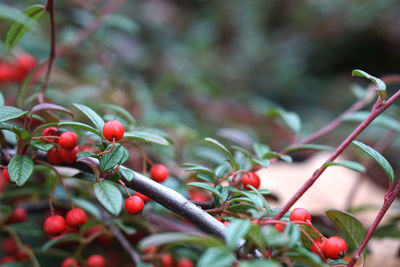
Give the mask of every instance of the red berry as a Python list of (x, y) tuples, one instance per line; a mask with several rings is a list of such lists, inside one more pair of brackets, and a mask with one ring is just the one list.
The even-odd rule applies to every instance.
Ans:
[[(15, 258), (19, 261), (25, 261), (29, 259), (29, 255), (24, 251), (26, 250), (20, 250), (18, 249), (15, 253)], [(27, 250), (32, 250), (32, 249), (29, 245), (25, 245), (24, 248)]]
[(60, 149), (60, 152), (61, 158), (64, 162), (69, 163), (73, 163), (77, 158), (77, 154), (79, 151), (79, 147), (77, 146), (71, 150), (67, 150), (63, 148)]
[(12, 182), (9, 175), (8, 166), (3, 170), (3, 176), (6, 181), (11, 184), (15, 184), (15, 182)]
[(92, 255), (86, 260), (86, 267), (104, 267), (106, 266), (106, 262), (105, 258), (102, 255), (96, 254)]
[(5, 84), (11, 81), (12, 79), (13, 73), (13, 69), (11, 65), (7, 63), (0, 63), (0, 84)]
[(192, 267), (194, 266), (192, 262), (187, 258), (184, 258), (180, 259), (177, 263), (177, 267)]
[(169, 172), (166, 166), (162, 164), (156, 164), (152, 166), (149, 172), (150, 173), (150, 177), (155, 181), (160, 183), (164, 181), (168, 178), (169, 174)]
[(242, 183), (245, 189), (249, 190), (250, 189), (249, 185), (253, 186), (256, 190), (257, 189), (260, 187), (260, 182), (261, 182), (259, 177), (256, 173), (252, 172), (248, 172), (244, 174), (243, 173), (242, 179)]
[(75, 133), (70, 131), (66, 131), (61, 134), (59, 139), (59, 143), (61, 147), (67, 150), (71, 150), (76, 147), (78, 141), (78, 137)]
[(141, 198), (144, 202), (148, 202), (151, 201), (151, 198), (148, 197), (136, 191), (134, 194), (134, 196), (137, 196)]
[(61, 265), (61, 267), (78, 267), (78, 261), (75, 259), (71, 257), (67, 257), (69, 258), (64, 259)]
[(285, 226), (286, 225), (280, 224), (275, 224), (274, 227), (277, 231), (282, 232), (284, 232)]
[(140, 197), (136, 196), (132, 196), (125, 200), (125, 207), (128, 213), (133, 214), (137, 214), (142, 211), (144, 206), (144, 202)]
[(337, 236), (334, 236), (327, 239), (324, 246), (324, 253), (327, 258), (335, 259), (342, 258), (345, 254), (347, 251), (347, 245), (346, 241), (341, 238)]
[(173, 259), (171, 255), (169, 254), (164, 254), (161, 258), (162, 267), (172, 267), (173, 265)]
[(123, 137), (125, 129), (124, 128), (123, 124), (116, 120), (112, 120), (107, 122), (106, 122), (103, 127), (103, 134), (106, 139), (110, 141), (112, 141), (114, 137), (115, 139), (115, 141), (119, 141)]
[(201, 202), (205, 202), (210, 200), (208, 196), (204, 193), (200, 191), (196, 190), (190, 190), (189, 193), (189, 199), (192, 201)]
[(87, 218), (85, 213), (82, 209), (78, 208), (74, 208), (69, 211), (66, 216), (66, 222), (68, 226), (73, 227), (78, 227), (86, 223)]
[(10, 224), (23, 222), (25, 221), (27, 217), (27, 213), (24, 208), (18, 207), (13, 212), (9, 217), (7, 220), (7, 223)]
[(311, 221), (311, 216), (309, 212), (305, 209), (303, 208), (296, 208), (291, 212), (289, 217), (290, 221)]
[(18, 249), (16, 242), (11, 238), (7, 238), (6, 240), (5, 238), (2, 244), (4, 253), (7, 254), (14, 254)]
[(147, 254), (154, 253), (157, 249), (158, 248), (154, 245), (149, 245), (144, 249), (144, 253)]
[(66, 224), (65, 220), (62, 216), (58, 215), (52, 215), (45, 220), (44, 226), (44, 230), (46, 234), (51, 235), (56, 235), (60, 234), (66, 230)]
[(13, 76), (14, 80), (19, 82), (23, 80), (32, 68), (33, 68), (37, 65), (37, 61), (35, 58), (28, 54), (23, 54), (18, 56), (16, 64), (15, 64)]
[[(320, 239), (316, 239), (314, 244), (312, 245), (311, 250), (314, 253), (321, 256), (323, 256), (325, 255), (325, 251), (324, 247), (326, 242), (326, 239), (324, 238)], [(320, 252), (318, 251), (320, 250)], [(319, 250), (318, 249), (319, 247)], [(321, 254), (322, 252), (322, 255)]]
[(53, 138), (59, 136), (58, 132), (58, 128), (54, 127), (47, 127), (49, 128), (45, 128), (42, 132), (42, 137), (45, 137), (42, 139), (46, 142), (51, 141), (58, 142), (58, 140), (57, 138)]
[(0, 264), (2, 265), (8, 263), (14, 262), (18, 260), (13, 256), (6, 256), (1, 259), (0, 260)]
[(52, 149), (47, 152), (47, 160), (51, 163), (56, 165), (64, 163), (63, 162), (63, 160), (61, 156), (60, 149), (57, 147), (53, 147)]

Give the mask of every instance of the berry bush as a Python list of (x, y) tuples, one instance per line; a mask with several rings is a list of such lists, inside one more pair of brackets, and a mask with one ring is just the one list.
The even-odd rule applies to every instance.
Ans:
[[(125, 1), (106, 1), (99, 14), (69, 38), (58, 35), (57, 9), (53, 0), (47, 0), (44, 5), (39, 3), (19, 10), (5, 4), (0, 4), (0, 18), (7, 20), (7, 30), (3, 44), (5, 53), (0, 58), (0, 144), (1, 151), (0, 204), (0, 229), (2, 249), (0, 263), (6, 266), (81, 266), (94, 267), (113, 266), (212, 267), (237, 266), (245, 267), (258, 266), (364, 266), (368, 241), (379, 228), (382, 218), (399, 194), (400, 184), (389, 161), (383, 155), (383, 150), (391, 143), (371, 145), (361, 139), (360, 134), (375, 121), (389, 129), (383, 140), (391, 139), (399, 132), (400, 124), (394, 117), (381, 114), (400, 98), (400, 90), (389, 95), (385, 85), (400, 81), (397, 75), (378, 78), (358, 69), (353, 70), (352, 75), (364, 78), (371, 83), (351, 107), (334, 120), (304, 139), (299, 138), (301, 122), (298, 115), (276, 106), (267, 110), (268, 117), (280, 122), (289, 134), (286, 145), (280, 149), (254, 140), (247, 142), (222, 141), (198, 133), (182, 123), (170, 123), (167, 114), (164, 118), (156, 112), (144, 113), (141, 119), (134, 118), (135, 111), (119, 93), (105, 98), (116, 104), (91, 102), (90, 90), (84, 88), (71, 92), (59, 89), (76, 81), (50, 79), (58, 75), (63, 77), (62, 69), (68, 60), (74, 61), (74, 49), (83, 49), (86, 40), (101, 34), (102, 24), (129, 25), (125, 17), (112, 17), (112, 12)], [(373, 223), (367, 230), (352, 212), (325, 207), (326, 218), (332, 223), (322, 226), (305, 207), (293, 208), (296, 203), (313, 185), (329, 166), (341, 166), (363, 174), (368, 171), (364, 162), (336, 160), (346, 149), (364, 153), (384, 171), (389, 186), (381, 207)], [(273, 207), (273, 192), (261, 185), (264, 178), (257, 172), (279, 161), (291, 163), (300, 152), (321, 150), (331, 152), (329, 157), (282, 207)], [(48, 56), (23, 51), (18, 45), (40, 23), (49, 27)], [(360, 123), (334, 147), (315, 142), (336, 130), (345, 119)], [(144, 106), (151, 111), (149, 95), (139, 93), (137, 99), (145, 102)], [(144, 86), (140, 79), (131, 78), (137, 82), (125, 86), (134, 88)], [(91, 49), (103, 50), (106, 44), (93, 42)], [(115, 66), (107, 66), (109, 59), (100, 57), (102, 62), (111, 70)], [(150, 118), (159, 118), (160, 124), (152, 123)], [(103, 85), (112, 88), (117, 82)], [(97, 72), (95, 67), (87, 73)]]

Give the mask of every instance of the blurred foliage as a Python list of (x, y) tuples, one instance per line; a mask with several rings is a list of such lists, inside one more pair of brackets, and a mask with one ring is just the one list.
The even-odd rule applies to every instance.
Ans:
[[(62, 104), (76, 102), (92, 105), (103, 99), (125, 107), (142, 122), (150, 126), (163, 126), (180, 125), (180, 135), (192, 135), (190, 128), (195, 128), (203, 135), (214, 135), (219, 128), (232, 127), (245, 131), (253, 140), (271, 143), (277, 148), (287, 145), (290, 138), (282, 141), (282, 136), (292, 135), (277, 125), (265, 122), (265, 116), (270, 107), (277, 107), (298, 113), (303, 121), (302, 136), (317, 130), (356, 100), (351, 91), (351, 84), (361, 80), (351, 77), (351, 69), (360, 68), (377, 76), (398, 71), (396, 60), (399, 56), (400, 34), (395, 30), (400, 22), (398, 1), (314, 1), (310, 0), (294, 1), (285, 0), (275, 1), (174, 1), (150, 0), (146, 1), (125, 1), (116, 11), (104, 18), (102, 26), (84, 41), (71, 49), (56, 61), (56, 67), (47, 96), (55, 102)], [(76, 32), (83, 28), (94, 18), (99, 15), (100, 9), (107, 1), (93, 0), (83, 1), (71, 0), (56, 2), (57, 44), (68, 44)], [(43, 60), (47, 58), (49, 46), (48, 18), (43, 16), (39, 27), (25, 36), (20, 44), (20, 48)], [(4, 0), (4, 4), (9, 4), (21, 10), (29, 5), (44, 1), (18, 1)], [(1, 23), (0, 32), (3, 41), (9, 23)], [(5, 94), (12, 95), (16, 91), (10, 90)], [(3, 48), (0, 53), (6, 55)], [(367, 82), (361, 81), (366, 86)]]

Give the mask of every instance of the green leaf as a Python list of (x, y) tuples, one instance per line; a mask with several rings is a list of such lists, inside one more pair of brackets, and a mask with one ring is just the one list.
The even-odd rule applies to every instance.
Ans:
[(18, 43), (28, 30), (32, 27), (45, 11), (44, 6), (40, 5), (32, 5), (23, 11), (23, 14), (29, 19), (25, 20), (22, 17), (23, 23), (22, 23), (15, 21), (10, 27), (7, 33), (5, 41), (5, 46), (7, 50), (10, 50), (18, 44)]
[(4, 106), (4, 102), (5, 103), (3, 94), (0, 92), (0, 106)]
[[(387, 115), (382, 114), (372, 121), (371, 126), (376, 126), (386, 128), (386, 129), (390, 129), (399, 133), (400, 133), (400, 125), (399, 121), (395, 118)], [(357, 122), (361, 122), (365, 120), (370, 114), (370, 112), (366, 111), (361, 111), (346, 115), (343, 119), (343, 121)]]
[(108, 15), (103, 19), (102, 24), (104, 26), (110, 26), (115, 27), (129, 34), (134, 34), (138, 31), (139, 27), (137, 23), (136, 23), (130, 18), (126, 16), (119, 14), (112, 14)]
[[(100, 163), (100, 169), (103, 173), (113, 168), (118, 165), (123, 163), (128, 159), (129, 155), (128, 151), (119, 143), (115, 143), (113, 150), (109, 153), (107, 153), (101, 156)], [(111, 149), (112, 145), (113, 144), (109, 144), (106, 149), (107, 150)]]
[(135, 125), (136, 123), (136, 121), (132, 115), (125, 109), (117, 105), (110, 104), (106, 104), (108, 105), (105, 105), (105, 108), (112, 110), (124, 119), (129, 123), (132, 125)]
[(188, 183), (187, 186), (192, 186), (201, 188), (207, 190), (211, 192), (215, 195), (222, 200), (223, 199), (221, 194), (217, 189), (210, 185), (206, 183), (198, 182), (190, 182), (192, 183)]
[(86, 124), (78, 122), (67, 121), (64, 121), (57, 123), (56, 126), (61, 127), (69, 127), (77, 129), (81, 129), (89, 131), (95, 134), (100, 137), (102, 137), (102, 131), (100, 131)]
[(244, 237), (249, 230), (252, 223), (248, 220), (234, 220), (234, 221), (230, 223), (227, 229), (225, 236), (225, 240), (226, 244), (229, 249), (234, 250), (238, 247), (239, 241), (240, 240)]
[(342, 166), (355, 171), (360, 172), (362, 173), (366, 171), (364, 166), (357, 162), (349, 161), (343, 161), (339, 162), (328, 162), (322, 165), (324, 166), (321, 167), (336, 166)]
[(386, 99), (386, 85), (382, 80), (371, 75), (361, 70), (357, 69), (356, 69), (352, 71), (352, 76), (354, 76), (363, 77), (368, 79), (376, 85), (377, 89), (376, 89), (378, 94), (379, 94), (383, 101), (384, 100)]
[(129, 139), (134, 139), (148, 143), (159, 144), (159, 145), (163, 145), (167, 146), (171, 143), (164, 137), (153, 131), (149, 129), (143, 129), (141, 130), (137, 130), (133, 132), (128, 132), (124, 134), (124, 138)]
[(52, 110), (53, 111), (58, 111), (66, 113), (72, 116), (73, 115), (71, 111), (61, 106), (55, 104), (49, 103), (43, 103), (37, 105), (32, 108), (30, 113), (31, 115), (42, 111)]
[(238, 166), (234, 159), (233, 155), (231, 153), (226, 147), (216, 140), (208, 137), (204, 139), (205, 141), (210, 143), (217, 147), (218, 148), (223, 152), (225, 153), (225, 154), (229, 159), (229, 161), (232, 167)]
[(224, 245), (220, 239), (213, 237), (209, 236), (192, 234), (182, 233), (165, 233), (159, 234), (152, 235), (141, 240), (138, 247), (142, 250), (150, 245), (159, 246), (166, 244), (177, 243), (184, 243), (192, 245), (197, 245), (205, 247), (223, 247)]
[(199, 259), (196, 265), (196, 267), (211, 267), (209, 266), (218, 267), (224, 267), (231, 266), (231, 264), (235, 261), (236, 261), (235, 257), (225, 248), (208, 248)]
[(44, 141), (40, 140), (32, 140), (31, 145), (31, 146), (33, 149), (42, 151), (46, 152), (53, 148), (54, 146), (54, 144), (50, 143), (45, 143)]
[(0, 123), (21, 117), (27, 114), (28, 112), (17, 108), (12, 106), (0, 106)]
[(134, 234), (136, 231), (136, 229), (132, 227), (126, 225), (122, 223), (123, 222), (119, 219), (115, 219), (114, 221), (113, 219), (113, 223), (120, 229), (127, 234), (130, 235)]
[(71, 241), (77, 241), (81, 239), (81, 237), (79, 234), (73, 233), (71, 234), (67, 234), (62, 236), (58, 238), (53, 239), (47, 242), (43, 245), (41, 249), (42, 251), (46, 251), (55, 245), (59, 243)]
[[(31, 136), (29, 133), (29, 132), (22, 128), (17, 127), (11, 124), (5, 123), (0, 123), (0, 129), (2, 129), (10, 131), (15, 133), (17, 139), (21, 142), (26, 142), (30, 141)], [(23, 145), (22, 143), (21, 145)]]
[(119, 165), (119, 172), (121, 176), (122, 176), (129, 182), (133, 180), (135, 176), (135, 172), (132, 170), (128, 168), (121, 165), (120, 167)]
[(298, 263), (304, 264), (300, 266), (315, 267), (326, 267), (326, 263), (325, 265), (321, 260), (319, 256), (309, 251), (303, 247), (298, 246), (298, 247), (292, 249), (287, 251), (285, 254), (287, 256), (293, 261), (296, 263), (295, 265), (296, 267)]
[[(351, 214), (344, 211), (339, 210), (335, 209), (326, 209), (325, 212), (329, 219), (343, 231), (346, 235), (354, 247), (359, 247), (366, 234), (366, 232), (363, 226), (359, 220)], [(363, 251), (363, 256), (366, 257), (366, 248)]]
[(93, 110), (85, 105), (74, 103), (73, 106), (79, 110), (89, 118), (89, 119), (100, 133), (102, 133), (102, 129), (105, 123), (103, 119)]
[(352, 143), (360, 148), (364, 152), (368, 155), (375, 159), (378, 163), (384, 170), (388, 176), (389, 179), (392, 184), (394, 180), (394, 173), (393, 169), (387, 160), (378, 152), (371, 147), (362, 143), (358, 141), (353, 141)]
[(324, 145), (314, 144), (306, 144), (304, 145), (294, 146), (288, 147), (283, 150), (284, 153), (289, 153), (297, 151), (305, 150), (309, 150), (328, 151), (333, 151), (334, 149), (333, 147)]
[(280, 117), (284, 122), (293, 132), (297, 133), (300, 131), (301, 127), (301, 122), (300, 118), (297, 114), (293, 112), (289, 112), (279, 108), (272, 108), (267, 112), (267, 116), (271, 118), (275, 118)]
[(242, 261), (241, 259), (239, 267), (275, 267), (279, 267), (281, 266), (278, 262), (270, 260), (260, 259), (256, 259), (258, 260), (246, 261)]
[(212, 177), (215, 177), (214, 171), (209, 168), (196, 164), (189, 163), (185, 163), (180, 165), (185, 168), (185, 171), (191, 171), (199, 173), (203, 173), (208, 175)]
[(99, 158), (98, 154), (86, 151), (82, 151), (82, 152), (77, 153), (77, 157), (91, 157), (99, 159), (97, 158)]
[(269, 147), (267, 145), (259, 143), (255, 143), (254, 142), (253, 147), (254, 152), (258, 159), (262, 159), (265, 154), (271, 151)]
[(111, 183), (107, 181), (102, 182), (94, 183), (94, 192), (96, 196), (99, 201), (107, 211), (108, 211), (114, 215), (118, 216), (121, 210), (123, 201), (122, 195), (120, 191), (116, 186)]
[(14, 182), (19, 186), (21, 186), (25, 184), (32, 174), (34, 165), (32, 160), (30, 156), (25, 155), (21, 155), (17, 154), (10, 161), (8, 167), (10, 176), (10, 180)]
[(24, 24), (29, 18), (28, 16), (18, 10), (7, 5), (2, 4), (1, 6), (0, 4), (0, 19), (5, 19), (18, 22), (22, 24)]

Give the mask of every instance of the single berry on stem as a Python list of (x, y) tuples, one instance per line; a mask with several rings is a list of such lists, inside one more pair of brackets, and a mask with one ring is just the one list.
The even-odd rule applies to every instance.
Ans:
[(296, 208), (291, 212), (289, 217), (290, 221), (311, 221), (311, 216), (309, 212), (306, 209), (302, 208)]
[(63, 148), (60, 149), (60, 152), (61, 158), (64, 162), (69, 163), (73, 163), (77, 158), (77, 154), (79, 151), (79, 147), (77, 146), (71, 150), (67, 150)]
[(144, 206), (144, 202), (140, 197), (136, 196), (131, 196), (125, 200), (125, 207), (128, 213), (133, 214), (137, 214), (141, 212), (143, 210)]
[(65, 220), (62, 216), (58, 215), (52, 215), (45, 220), (44, 226), (44, 230), (46, 234), (51, 235), (56, 235), (60, 234), (66, 230), (66, 224)]
[(78, 261), (75, 259), (71, 257), (67, 257), (69, 258), (64, 259), (61, 265), (61, 267), (78, 267), (79, 265), (78, 266)]
[(69, 211), (68, 212), (66, 216), (66, 222), (68, 226), (73, 227), (78, 227), (86, 223), (87, 217), (85, 213), (82, 209), (78, 208), (74, 208)]
[(8, 164), (5, 169), (4, 167), (3, 174), (3, 176), (6, 181), (10, 184), (15, 184), (15, 182), (11, 181), (9, 174), (8, 168)]
[(58, 165), (63, 163), (63, 161), (61, 155), (61, 149), (58, 148), (58, 147), (54, 147), (48, 151), (47, 154), (47, 160), (51, 163), (55, 165)]
[(103, 134), (106, 139), (112, 142), (114, 137), (115, 141), (119, 141), (123, 137), (124, 133), (124, 127), (122, 123), (116, 120), (113, 120), (106, 122), (103, 127)]
[(192, 267), (194, 266), (191, 260), (187, 258), (181, 258), (177, 263), (177, 265), (175, 266), (180, 267)]
[(242, 183), (245, 189), (250, 190), (250, 189), (249, 185), (253, 186), (256, 189), (258, 189), (260, 186), (261, 181), (259, 177), (256, 173), (252, 172), (248, 172), (244, 174), (243, 173), (242, 179)]
[(173, 257), (169, 254), (164, 254), (161, 258), (162, 267), (172, 267), (173, 265)]
[(166, 166), (162, 164), (156, 164), (152, 166), (149, 172), (150, 173), (150, 177), (155, 181), (160, 183), (164, 181), (168, 178), (169, 174), (169, 172)]
[(285, 226), (284, 224), (275, 224), (274, 227), (277, 231), (282, 232), (284, 232)]
[(61, 147), (67, 150), (71, 150), (77, 146), (78, 141), (78, 137), (75, 133), (70, 131), (66, 131), (61, 134), (59, 139), (59, 143)]
[(87, 258), (85, 267), (105, 267), (106, 265), (106, 261), (104, 257), (102, 255), (98, 254), (93, 254), (95, 255), (92, 255), (88, 258)]
[(54, 127), (47, 127), (49, 128), (45, 128), (42, 132), (42, 137), (45, 142), (47, 142), (52, 141), (57, 143), (58, 142), (58, 138), (53, 138), (59, 136), (58, 132), (58, 128)]
[[(324, 247), (326, 242), (326, 238), (320, 238), (313, 241), (316, 242), (312, 245), (311, 250), (314, 253), (318, 255), (323, 256), (325, 256), (325, 251)], [(319, 251), (318, 249), (319, 247)], [(322, 255), (321, 254), (322, 252)]]
[(6, 222), (6, 223), (11, 224), (18, 223), (26, 221), (27, 217), (27, 213), (24, 208), (20, 207), (17, 207), (13, 212), (8, 218)]
[(338, 259), (343, 257), (347, 251), (347, 244), (345, 240), (344, 240), (340, 237), (336, 236), (332, 236), (326, 240), (324, 247), (324, 253), (327, 258), (334, 259)]

